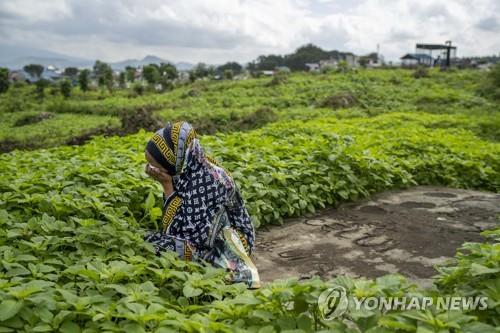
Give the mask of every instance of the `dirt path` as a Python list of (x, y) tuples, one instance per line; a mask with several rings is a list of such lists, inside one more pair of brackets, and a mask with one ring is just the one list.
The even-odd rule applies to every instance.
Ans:
[(500, 194), (430, 186), (419, 186), (411, 189), (399, 191), (389, 191), (377, 194), (370, 199), (341, 205), (338, 209), (330, 209), (324, 210), (313, 216), (287, 220), (283, 226), (263, 227), (257, 231), (256, 247), (253, 256), (262, 280), (266, 282), (279, 278), (296, 277), (303, 279), (318, 275), (325, 279), (340, 274), (352, 276), (376, 277), (389, 273), (399, 272), (422, 286), (431, 284), (430, 278), (437, 273), (432, 266), (454, 255), (457, 248), (466, 241), (481, 241), (480, 231), (491, 228), (500, 222)]

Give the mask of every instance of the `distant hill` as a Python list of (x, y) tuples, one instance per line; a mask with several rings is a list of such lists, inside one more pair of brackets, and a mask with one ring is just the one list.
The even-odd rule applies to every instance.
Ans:
[[(50, 51), (35, 48), (14, 46), (10, 45), (0, 44), (0, 67), (7, 67), (12, 70), (19, 69), (28, 64), (40, 64), (45, 66), (52, 65), (62, 69), (68, 67), (89, 68), (93, 66), (95, 60), (88, 59), (69, 56)], [(148, 55), (141, 60), (133, 59), (110, 63), (113, 69), (118, 70), (122, 70), (127, 66), (131, 66), (135, 67), (142, 66), (152, 63), (157, 64), (170, 62), (174, 64), (178, 70), (189, 70), (193, 68), (193, 64), (185, 62), (174, 63), (156, 56)]]
[(184, 62), (175, 63), (152, 55), (147, 55), (141, 60), (134, 59), (130, 59), (118, 62), (110, 63), (113, 68), (117, 70), (123, 70), (125, 67), (130, 66), (137, 67), (152, 64), (168, 63), (172, 63), (176, 66), (178, 70), (191, 70), (194, 66), (193, 64)]
[(0, 44), (0, 66), (9, 68), (10, 69), (20, 69), (27, 64), (40, 64), (45, 66), (52, 65), (62, 68), (74, 66), (75, 67), (88, 67), (93, 65), (93, 61), (87, 59), (69, 56), (46, 50), (33, 48), (29, 47)]

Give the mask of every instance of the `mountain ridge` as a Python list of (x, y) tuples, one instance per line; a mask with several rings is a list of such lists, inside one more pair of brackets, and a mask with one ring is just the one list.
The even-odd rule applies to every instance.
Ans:
[[(24, 65), (33, 64), (39, 64), (45, 66), (51, 65), (60, 68), (72, 67), (85, 68), (90, 68), (94, 65), (95, 60), (86, 59), (62, 54), (46, 50), (24, 47), (0, 45), (0, 66), (9, 68), (11, 70), (15, 70), (22, 69)], [(147, 55), (141, 59), (129, 59), (113, 62), (108, 62), (114, 70), (122, 70), (129, 66), (137, 67), (149, 64), (171, 63), (175, 65), (178, 70), (190, 70), (195, 66), (188, 62), (175, 62), (163, 59), (154, 55)]]

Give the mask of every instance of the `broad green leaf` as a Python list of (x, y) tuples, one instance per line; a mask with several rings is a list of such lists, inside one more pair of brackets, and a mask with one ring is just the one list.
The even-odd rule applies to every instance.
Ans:
[(24, 303), (22, 301), (10, 300), (3, 300), (0, 304), (0, 321), (5, 321), (15, 316), (23, 306)]

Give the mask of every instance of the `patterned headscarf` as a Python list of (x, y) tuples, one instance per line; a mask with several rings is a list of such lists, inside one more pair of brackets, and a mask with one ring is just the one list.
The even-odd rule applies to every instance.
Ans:
[(186, 150), (189, 145), (196, 135), (194, 130), (188, 122), (177, 122), (172, 125), (168, 122), (167, 126), (157, 131), (147, 145), (146, 149), (162, 167), (164, 167), (171, 176), (179, 175), (182, 168)]
[(198, 247), (211, 248), (216, 236), (226, 221), (237, 230), (242, 241), (250, 254), (252, 250), (255, 236), (253, 226), (239, 190), (230, 174), (211, 157), (205, 154), (192, 126), (186, 122), (177, 122), (172, 125), (170, 124), (156, 132), (151, 140), (147, 143), (146, 149), (155, 159), (173, 177), (174, 193), (165, 200), (163, 220), (163, 229), (166, 233), (186, 239)]

